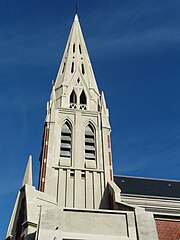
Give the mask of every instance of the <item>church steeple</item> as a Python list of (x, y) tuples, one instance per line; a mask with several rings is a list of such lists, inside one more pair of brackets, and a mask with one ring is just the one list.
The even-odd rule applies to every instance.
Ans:
[(47, 113), (46, 118), (42, 153), (41, 158), (41, 167), (39, 189), (40, 190), (54, 196), (58, 204), (63, 207), (76, 207), (93, 209), (97, 209), (101, 207), (107, 207), (108, 197), (105, 190), (107, 186), (107, 182), (113, 179), (112, 168), (110, 138), (110, 131), (109, 116), (105, 101), (104, 95), (100, 96), (90, 60), (82, 32), (77, 14), (76, 14), (65, 49), (56, 80), (53, 85), (50, 101), (47, 105)]
[(99, 96), (99, 92), (95, 78), (90, 60), (86, 46), (77, 14), (76, 13), (74, 20), (70, 33), (65, 49), (63, 57), (60, 66), (54, 86), (56, 102), (56, 106), (69, 107), (69, 97), (72, 91), (74, 90), (77, 96), (77, 100), (76, 107), (79, 108), (81, 103), (79, 101), (80, 95), (83, 89), (87, 99), (87, 109), (92, 110), (97, 110)]

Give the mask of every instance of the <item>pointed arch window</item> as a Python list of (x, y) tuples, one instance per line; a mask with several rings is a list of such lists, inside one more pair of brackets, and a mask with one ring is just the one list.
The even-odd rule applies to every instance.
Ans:
[(60, 157), (65, 157), (70, 158), (71, 156), (71, 151), (72, 135), (72, 130), (71, 126), (67, 120), (63, 125), (62, 127), (61, 134), (61, 140), (60, 153)]
[(96, 159), (96, 155), (95, 140), (95, 131), (94, 127), (90, 124), (88, 124), (85, 130), (85, 159), (88, 160), (94, 160)]
[(77, 97), (75, 91), (73, 90), (70, 96), (70, 103), (78, 104), (77, 103)]
[(80, 104), (82, 104), (86, 105), (87, 104), (87, 100), (84, 90), (81, 92), (80, 99)]

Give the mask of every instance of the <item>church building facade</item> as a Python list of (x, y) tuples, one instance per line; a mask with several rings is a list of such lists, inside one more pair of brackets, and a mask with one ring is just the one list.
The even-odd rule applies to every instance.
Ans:
[(6, 240), (133, 240), (180, 240), (180, 182), (175, 181), (148, 179), (113, 175), (113, 164), (112, 159), (109, 114), (103, 92), (99, 92), (77, 14), (76, 13), (56, 79), (52, 84), (52, 89), (50, 100), (47, 104), (42, 150), (40, 158), (41, 162), (38, 191), (32, 184), (32, 157), (30, 156), (28, 162), (22, 186), (19, 191), (7, 231)]

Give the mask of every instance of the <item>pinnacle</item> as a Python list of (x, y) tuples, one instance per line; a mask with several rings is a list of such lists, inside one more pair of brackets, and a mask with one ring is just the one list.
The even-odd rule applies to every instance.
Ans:
[(22, 186), (22, 188), (25, 184), (32, 185), (32, 157), (30, 154), (26, 168), (26, 171), (25, 172), (23, 181)]
[(102, 90), (101, 97), (101, 101), (102, 105), (106, 110), (107, 106), (106, 108), (106, 103), (104, 93)]

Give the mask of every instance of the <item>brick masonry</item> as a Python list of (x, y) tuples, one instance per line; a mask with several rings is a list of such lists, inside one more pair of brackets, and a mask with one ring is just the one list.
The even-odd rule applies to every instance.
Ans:
[(180, 240), (180, 221), (174, 221), (160, 220), (156, 220), (156, 224), (159, 240)]

